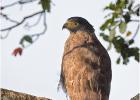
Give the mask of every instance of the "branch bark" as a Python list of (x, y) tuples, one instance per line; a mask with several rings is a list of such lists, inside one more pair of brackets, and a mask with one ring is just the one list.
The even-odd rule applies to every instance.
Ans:
[(131, 98), (131, 100), (140, 100), (140, 94), (137, 94), (135, 97)]
[(0, 91), (1, 96), (0, 100), (52, 100), (44, 97), (39, 97), (28, 94), (19, 92), (16, 92), (11, 90), (5, 89), (1, 89), (1, 93)]

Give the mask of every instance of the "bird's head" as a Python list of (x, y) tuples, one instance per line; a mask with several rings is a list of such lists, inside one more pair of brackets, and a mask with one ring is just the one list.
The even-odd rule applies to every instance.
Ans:
[(67, 29), (71, 32), (75, 32), (74, 33), (78, 31), (83, 31), (90, 32), (94, 32), (93, 26), (85, 19), (81, 17), (73, 17), (69, 18), (63, 26), (62, 29), (66, 28)]

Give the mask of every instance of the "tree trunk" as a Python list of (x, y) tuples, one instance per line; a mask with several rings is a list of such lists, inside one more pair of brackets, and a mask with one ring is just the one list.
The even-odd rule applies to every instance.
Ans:
[(1, 89), (0, 95), (1, 94), (0, 100), (52, 100), (44, 97), (39, 97), (31, 95), (24, 93), (17, 92), (10, 90), (5, 89)]

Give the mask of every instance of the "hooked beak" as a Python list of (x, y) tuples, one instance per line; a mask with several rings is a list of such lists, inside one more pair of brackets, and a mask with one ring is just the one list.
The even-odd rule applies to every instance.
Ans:
[(67, 28), (68, 24), (67, 22), (63, 25), (62, 30), (66, 28)]

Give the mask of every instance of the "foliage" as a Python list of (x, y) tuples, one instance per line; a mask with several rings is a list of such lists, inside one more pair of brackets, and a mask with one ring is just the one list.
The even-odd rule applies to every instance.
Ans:
[[(21, 39), (19, 43), (20, 47), (19, 47), (15, 49), (14, 49), (12, 54), (16, 56), (17, 54), (21, 55), (23, 50), (34, 43), (41, 35), (45, 34), (46, 30), (47, 30), (46, 19), (46, 11), (49, 12), (50, 12), (51, 6), (51, 0), (39, 0), (41, 1), (35, 0), (21, 0), (14, 2), (10, 4), (3, 6), (0, 7), (1, 11), (0, 16), (4, 18), (8, 22), (12, 23), (11, 26), (4, 28), (0, 30), (2, 32), (1, 34), (0, 38), (3, 39), (7, 38), (9, 34), (11, 31), (11, 30), (15, 29), (19, 26), (24, 24), (26, 22), (25, 27), (30, 28), (37, 26), (40, 22), (42, 17), (43, 17), (43, 21), (42, 22), (44, 26), (44, 29), (39, 33), (35, 33), (31, 35), (30, 34), (28, 35), (24, 35)], [(40, 5), (41, 3), (42, 10), (40, 11), (39, 12), (37, 8), (35, 11), (36, 12), (27, 16), (23, 16), (22, 20), (20, 21), (15, 20), (11, 18), (10, 18), (8, 14), (6, 14), (5, 9), (10, 9), (10, 8), (15, 6), (18, 5), (22, 6), (26, 4), (33, 4), (35, 2)], [(38, 16), (38, 18), (36, 22), (31, 25), (26, 21), (28, 20), (36, 16)], [(7, 32), (8, 33), (4, 36), (3, 37), (3, 32)], [(28, 41), (28, 45), (27, 43)]]
[(46, 11), (50, 12), (50, 2), (52, 1), (48, 0), (41, 0), (41, 3), (43, 10), (48, 10)]
[[(139, 62), (139, 49), (138, 47), (134, 47), (133, 45), (135, 42), (135, 37), (138, 33), (139, 27), (139, 20), (137, 20), (140, 15), (139, 8), (140, 10), (140, 4), (135, 5), (134, 1), (130, 0), (117, 0), (114, 4), (112, 1), (109, 5), (104, 8), (104, 10), (110, 12), (109, 14), (105, 16), (106, 20), (101, 26), (100, 29), (102, 32), (101, 31), (100, 35), (105, 41), (109, 43), (108, 50), (110, 50), (112, 46), (113, 45), (117, 53), (121, 54), (120, 55), (117, 60), (116, 63), (119, 64), (122, 59), (122, 61), (123, 64), (127, 64), (129, 62), (129, 58), (132, 57), (134, 57), (135, 60)], [(137, 26), (136, 32), (132, 32), (131, 30), (127, 28), (129, 23), (131, 24), (132, 22), (134, 23), (138, 23)], [(132, 19), (134, 15), (135, 19), (136, 20)]]
[[(103, 9), (106, 11), (111, 12), (105, 16), (106, 20), (101, 26), (100, 28), (101, 32), (100, 35), (105, 41), (109, 43), (108, 49), (109, 51), (112, 47), (113, 46), (118, 54), (120, 55), (116, 61), (119, 64), (121, 61), (123, 64), (127, 64), (129, 62), (130, 58), (130, 57), (134, 57), (135, 60), (139, 62), (139, 48), (134, 46), (135, 42), (135, 38), (138, 33), (139, 27), (139, 22), (138, 18), (140, 15), (139, 8), (140, 10), (140, 4), (135, 4), (135, 2), (131, 0), (116, 0), (116, 2), (112, 2), (107, 6)], [(26, 24), (26, 27), (31, 28), (39, 24), (40, 20), (42, 17), (43, 14), (43, 22), (44, 28), (42, 32), (33, 34), (31, 35), (29, 34), (28, 36), (27, 34), (22, 37), (19, 43), (19, 44), (22, 49), (23, 50), (34, 43), (41, 35), (45, 34), (46, 30), (47, 30), (46, 19), (46, 12), (50, 12), (51, 8), (51, 0), (39, 0), (41, 1), (35, 0), (16, 0), (18, 1), (14, 2), (11, 4), (3, 6), (0, 7), (1, 11), (0, 17), (1, 16), (7, 20), (7, 21), (11, 22), (13, 26), (8, 27), (0, 30), (2, 32), (7, 32), (7, 35), (3, 36), (1, 34), (1, 39), (6, 39), (9, 34), (11, 30), (15, 29), (19, 26), (26, 22), (31, 18), (32, 18), (35, 16), (39, 16), (37, 21), (33, 24), (32, 25)], [(22, 6), (26, 4), (31, 4), (34, 2), (38, 2), (35, 4), (37, 4), (41, 5), (42, 9), (41, 11), (33, 13), (33, 14), (26, 16), (24, 16), (22, 20), (20, 22), (16, 20), (10, 18), (9, 15), (4, 13), (5, 9), (7, 9), (17, 5), (21, 5)], [(131, 24), (132, 23), (136, 23), (137, 27), (136, 32), (132, 32), (132, 30), (128, 29), (129, 24)], [(134, 18), (136, 19), (131, 19)]]

